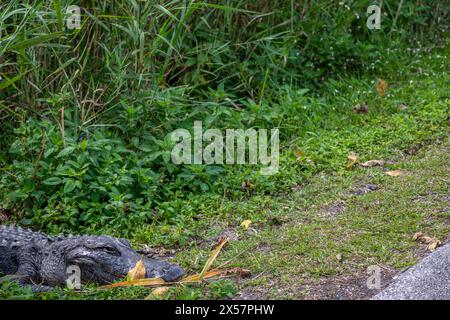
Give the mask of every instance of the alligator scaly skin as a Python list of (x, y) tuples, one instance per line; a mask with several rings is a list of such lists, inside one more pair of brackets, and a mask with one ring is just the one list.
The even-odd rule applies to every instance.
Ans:
[(37, 232), (13, 226), (0, 226), (0, 275), (17, 275), (21, 284), (32, 284), (38, 292), (43, 288), (58, 286), (64, 286), (69, 275), (68, 271), (69, 267), (77, 267), (81, 270), (80, 279), (82, 283), (89, 283), (108, 284), (125, 277), (131, 268), (135, 266), (138, 261), (143, 260), (146, 270), (146, 276), (150, 278), (159, 277), (167, 281), (173, 281), (181, 277), (185, 273), (178, 265), (141, 256), (138, 252), (133, 249), (127, 240), (106, 236), (93, 236), (87, 235), (75, 236), (69, 235), (49, 236), (41, 232)]

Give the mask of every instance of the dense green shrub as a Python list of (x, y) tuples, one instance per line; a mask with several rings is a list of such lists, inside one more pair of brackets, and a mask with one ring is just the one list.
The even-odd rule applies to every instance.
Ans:
[[(38, 224), (47, 229), (53, 225), (56, 229), (75, 230), (82, 228), (98, 229), (110, 225), (122, 226), (126, 231), (133, 226), (159, 218), (154, 210), (156, 204), (169, 198), (185, 197), (185, 193), (207, 191), (215, 176), (222, 172), (221, 168), (203, 166), (204, 170), (184, 170), (170, 162), (170, 145), (149, 136), (133, 137), (129, 142), (109, 130), (97, 130), (90, 136), (73, 136), (71, 130), (67, 130), (63, 141), (60, 130), (49, 121), (28, 120), (15, 131), (17, 138), (11, 146), (9, 152), (15, 159), (3, 169), (15, 174), (2, 175), (0, 182), (0, 191), (3, 195), (4, 207), (13, 208), (16, 212), (25, 209), (22, 222)], [(202, 175), (208, 177), (203, 182)]]

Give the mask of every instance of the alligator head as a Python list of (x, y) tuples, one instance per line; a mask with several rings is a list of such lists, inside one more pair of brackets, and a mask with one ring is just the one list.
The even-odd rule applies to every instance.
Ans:
[[(60, 271), (56, 271), (56, 265), (63, 265), (65, 274), (67, 266), (79, 266), (81, 273), (81, 279), (83, 283), (89, 283), (93, 282), (101, 284), (109, 284), (119, 279), (123, 279), (138, 261), (142, 260), (145, 266), (147, 278), (161, 278), (167, 281), (173, 281), (181, 277), (184, 273), (183, 269), (177, 265), (158, 260), (146, 258), (142, 256), (131, 247), (127, 240), (114, 238), (109, 236), (83, 236), (79, 237), (70, 237), (60, 240), (49, 246), (42, 263), (43, 279), (48, 283), (52, 285), (65, 283), (68, 274), (61, 276)], [(58, 252), (63, 253), (58, 260)], [(55, 264), (54, 259), (61, 261)]]

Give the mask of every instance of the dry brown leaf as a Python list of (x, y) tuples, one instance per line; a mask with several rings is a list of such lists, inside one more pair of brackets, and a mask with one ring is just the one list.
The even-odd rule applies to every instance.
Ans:
[(438, 242), (440, 241), (435, 238), (427, 236), (422, 236), (421, 238), (421, 242), (425, 244), (431, 244), (437, 242)]
[(435, 251), (438, 246), (440, 246), (440, 241), (437, 241), (432, 243), (428, 246), (428, 250), (432, 252)]
[(383, 166), (385, 163), (385, 161), (381, 160), (371, 160), (367, 161), (361, 164), (362, 167), (368, 167), (379, 166)]
[(380, 97), (384, 97), (386, 96), (386, 92), (388, 85), (386, 81), (382, 79), (378, 79), (378, 80), (376, 84), (376, 90), (378, 94)]
[(392, 170), (394, 171), (390, 171), (384, 172), (388, 175), (392, 177), (394, 177), (401, 176), (405, 174), (405, 172), (400, 170)]
[(349, 169), (351, 168), (357, 163), (358, 159), (358, 155), (354, 153), (350, 153), (347, 158), (348, 158), (349, 162), (347, 163), (346, 168)]
[(112, 284), (99, 287), (104, 289), (121, 287), (140, 286), (146, 286), (150, 287), (159, 286), (167, 284), (171, 284), (170, 283), (166, 283), (163, 279), (159, 278), (147, 278), (145, 279), (141, 279), (130, 281), (125, 281), (119, 282)]
[(423, 233), (422, 232), (418, 232), (414, 234), (412, 239), (415, 241), (422, 237), (423, 235)]
[(236, 275), (240, 277), (247, 277), (251, 275), (251, 271), (247, 269), (245, 269), (238, 267), (236, 267), (234, 268), (222, 270), (222, 274), (223, 276)]
[(442, 244), (441, 241), (433, 237), (430, 237), (425, 235), (421, 232), (418, 232), (414, 234), (413, 239), (414, 241), (418, 241), (424, 244), (428, 244), (428, 250), (432, 252), (436, 250), (436, 248), (440, 246)]
[(252, 222), (251, 220), (244, 220), (241, 224), (242, 227), (246, 230), (248, 230), (249, 227)]
[(366, 104), (358, 104), (353, 107), (353, 112), (356, 113), (362, 113), (367, 114), (369, 111), (369, 106)]
[(139, 286), (148, 287), (153, 287), (158, 288), (163, 286), (164, 288), (170, 286), (177, 285), (196, 284), (208, 279), (212, 279), (233, 276), (246, 277), (251, 274), (250, 270), (240, 268), (236, 268), (224, 269), (214, 269), (206, 272), (203, 276), (200, 274), (196, 274), (188, 276), (176, 282), (166, 282), (160, 278), (154, 278), (142, 279), (131, 281), (125, 281), (103, 286), (99, 288), (105, 289), (121, 287)]
[(133, 268), (129, 271), (127, 276), (127, 280), (131, 281), (135, 280), (144, 279), (146, 275), (146, 271), (144, 263), (142, 260), (139, 260)]

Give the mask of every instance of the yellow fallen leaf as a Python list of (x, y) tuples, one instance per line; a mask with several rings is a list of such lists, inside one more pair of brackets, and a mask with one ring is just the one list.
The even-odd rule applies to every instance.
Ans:
[(203, 269), (201, 273), (200, 272), (200, 276), (202, 279), (205, 274), (211, 267), (213, 263), (219, 254), (224, 245), (228, 242), (229, 239), (227, 238), (222, 238), (217, 246), (212, 252), (210, 256), (205, 264)]
[(170, 287), (157, 287), (152, 290), (152, 295), (155, 296), (161, 296), (168, 292), (169, 288)]
[(350, 153), (347, 157), (349, 161), (346, 166), (347, 170), (348, 169), (352, 168), (357, 162), (358, 160), (358, 155), (354, 153)]
[(386, 92), (388, 85), (386, 81), (382, 79), (378, 79), (378, 80), (376, 84), (376, 90), (378, 94), (380, 97), (384, 97), (386, 96)]
[(440, 246), (442, 244), (441, 241), (433, 237), (430, 237), (425, 235), (421, 232), (414, 233), (413, 240), (418, 241), (424, 244), (428, 244), (428, 250), (432, 252), (436, 250), (436, 248)]
[(381, 160), (371, 160), (367, 161), (361, 164), (362, 167), (368, 167), (379, 166), (383, 166), (385, 163), (385, 161)]
[(400, 176), (405, 174), (405, 172), (400, 170), (392, 170), (394, 171), (390, 171), (384, 172), (388, 175), (392, 177), (395, 177)]
[(440, 246), (440, 241), (437, 241), (432, 243), (428, 246), (428, 250), (432, 252), (435, 251), (438, 246)]
[(247, 230), (252, 222), (251, 220), (244, 220), (241, 224), (242, 227), (246, 230)]
[(128, 280), (130, 281), (137, 280), (145, 278), (146, 274), (146, 271), (144, 263), (142, 260), (139, 260), (133, 268), (128, 272), (127, 279)]

